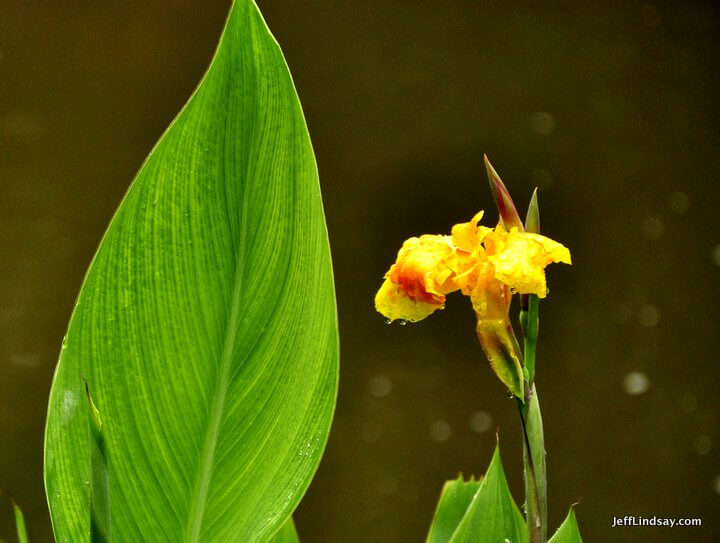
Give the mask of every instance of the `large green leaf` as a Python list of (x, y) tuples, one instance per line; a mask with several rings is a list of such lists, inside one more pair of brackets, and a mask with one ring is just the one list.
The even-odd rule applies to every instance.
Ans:
[(46, 432), (45, 481), (56, 540), (80, 543), (89, 540), (90, 459), (82, 377), (87, 378), (102, 419), (109, 473), (113, 539), (124, 542), (266, 542), (285, 522), (309, 485), (327, 440), (337, 389), (337, 324), (330, 257), (315, 161), (298, 98), (281, 52), (252, 0), (235, 0), (212, 64), (193, 96), (145, 162), (112, 221), (87, 274), (71, 320), (52, 387)]
[(549, 543), (582, 543), (582, 539), (580, 535), (574, 511), (575, 510), (571, 507), (566, 518), (556, 532), (551, 538)]
[(510, 493), (502, 466), (499, 449), (497, 447), (488, 470), (457, 528), (451, 538), (449, 543), (494, 543), (506, 541), (513, 543), (523, 543), (526, 539), (526, 531), (523, 518)]
[(457, 480), (445, 482), (426, 543), (448, 543), (466, 512), (481, 483), (472, 478), (465, 482), (461, 475)]

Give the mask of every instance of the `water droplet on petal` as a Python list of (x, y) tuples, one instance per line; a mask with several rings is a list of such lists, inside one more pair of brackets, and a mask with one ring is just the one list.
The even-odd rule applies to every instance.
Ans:
[(405, 326), (407, 323), (407, 321), (403, 319), (401, 319), (397, 322), (402, 326)]
[(385, 318), (385, 323), (389, 325), (393, 323), (392, 319), (388, 318)]

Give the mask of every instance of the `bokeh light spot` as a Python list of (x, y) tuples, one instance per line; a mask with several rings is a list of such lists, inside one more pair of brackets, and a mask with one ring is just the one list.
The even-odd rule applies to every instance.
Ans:
[(680, 191), (675, 191), (670, 194), (668, 198), (668, 207), (673, 213), (680, 214), (687, 212), (690, 204), (689, 196), (685, 193)]
[(648, 378), (643, 372), (631, 372), (626, 374), (623, 380), (623, 388), (626, 393), (630, 395), (640, 395), (645, 393), (649, 389), (650, 383)]
[(532, 115), (531, 122), (531, 127), (534, 132), (540, 135), (550, 135), (555, 129), (555, 120), (552, 115), (546, 112), (537, 112)]
[(488, 412), (484, 411), (477, 411), (471, 415), (470, 420), (470, 425), (471, 429), (475, 432), (481, 433), (486, 432), (491, 429), (493, 422), (493, 418)]
[(717, 244), (713, 249), (712, 253), (712, 257), (715, 264), (719, 266), (720, 266), (720, 244)]
[(388, 396), (392, 390), (392, 382), (387, 376), (383, 375), (375, 375), (370, 381), (368, 386), (370, 394), (378, 398)]
[(711, 451), (712, 447), (712, 441), (710, 437), (706, 435), (702, 435), (697, 438), (693, 443), (693, 449), (697, 454), (702, 456), (707, 455)]
[(652, 216), (644, 219), (642, 226), (642, 231), (645, 236), (649, 239), (657, 239), (661, 237), (664, 231), (664, 225), (662, 221), (657, 217)]
[(452, 429), (448, 422), (441, 420), (436, 420), (430, 427), (430, 435), (431, 439), (438, 442), (445, 441), (449, 439), (452, 433)]
[(641, 325), (645, 327), (650, 328), (654, 327), (659, 323), (660, 315), (658, 310), (655, 306), (647, 304), (641, 307), (638, 314), (638, 318)]

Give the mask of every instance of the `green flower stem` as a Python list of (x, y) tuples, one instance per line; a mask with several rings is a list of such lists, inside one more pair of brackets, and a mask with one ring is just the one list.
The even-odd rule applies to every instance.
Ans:
[(547, 484), (544, 439), (542, 420), (536, 388), (533, 384), (532, 388), (526, 387), (526, 403), (518, 402), (523, 430), (523, 448), (524, 470), (526, 505), (526, 519), (528, 531), (528, 539), (530, 543), (545, 543), (547, 539)]
[(526, 516), (528, 539), (529, 543), (545, 543), (547, 539), (547, 481), (543, 426), (537, 391), (534, 382), (537, 341), (539, 326), (539, 298), (535, 295), (528, 295), (527, 304), (520, 313), (520, 320), (524, 335), (524, 367), (526, 380), (525, 387), (525, 403), (518, 402), (523, 430), (523, 450), (526, 505)]
[(534, 294), (527, 295), (527, 306), (520, 311), (520, 322), (523, 330), (524, 340), (524, 365), (526, 372), (526, 379), (531, 387), (534, 381), (537, 341), (539, 329), (539, 300), (538, 296)]

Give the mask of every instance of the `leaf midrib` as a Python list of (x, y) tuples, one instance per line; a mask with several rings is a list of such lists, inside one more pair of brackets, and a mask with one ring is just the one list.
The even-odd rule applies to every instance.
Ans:
[[(240, 236), (236, 252), (231, 309), (224, 336), (223, 345), (215, 391), (215, 401), (212, 408), (198, 468), (198, 475), (192, 492), (188, 517), (183, 541), (187, 543), (198, 543), (206, 507), (210, 483), (214, 467), (215, 455), (229, 386), (233, 352), (236, 344), (242, 296), (243, 275), (245, 262), (246, 212), (248, 208), (247, 190), (243, 190), (240, 211), (241, 215)], [(228, 29), (236, 8), (235, 1), (233, 0), (221, 37), (209, 66), (208, 70), (199, 84), (198, 89), (205, 84), (220, 54)]]
[(242, 259), (238, 259), (236, 266), (232, 300), (232, 307), (225, 335), (223, 350), (220, 363), (215, 395), (215, 401), (213, 405), (198, 471), (198, 476), (195, 486), (184, 540), (189, 543), (198, 543), (206, 505), (210, 482), (214, 465), (215, 453), (224, 410), (225, 400), (229, 386), (232, 355), (234, 351), (237, 334), (242, 294), (242, 282), (243, 272)]

